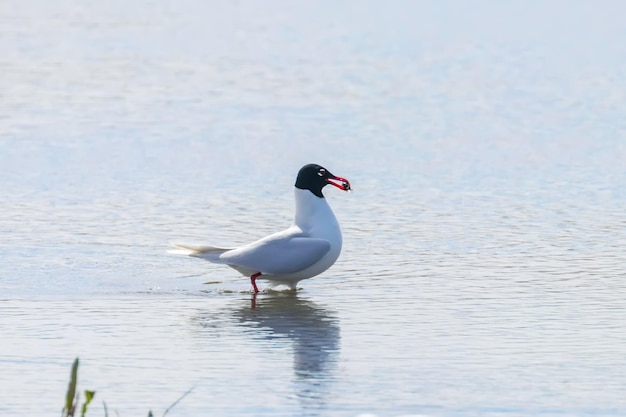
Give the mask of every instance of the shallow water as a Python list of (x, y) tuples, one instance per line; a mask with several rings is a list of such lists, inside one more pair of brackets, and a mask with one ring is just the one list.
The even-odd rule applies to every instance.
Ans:
[[(167, 415), (308, 416), (626, 416), (626, 332), (625, 327), (626, 161), (626, 40), (623, 29), (624, 6), (530, 2), (523, 7), (493, 2), (356, 2), (173, 2), (20, 2), (9, 0), (0, 5), (0, 324), (0, 411), (4, 415), (60, 415), (72, 360), (80, 356), (79, 387), (98, 391), (90, 415), (104, 415), (102, 400), (118, 415), (159, 415), (188, 389), (193, 388)], [(229, 269), (165, 253), (174, 240), (225, 245), (244, 243), (289, 225), (292, 214), (292, 185), (299, 166), (314, 161), (351, 180), (355, 192), (325, 191), (345, 233), (341, 259), (325, 274), (302, 282), (297, 293), (266, 289), (254, 299), (248, 280)]]

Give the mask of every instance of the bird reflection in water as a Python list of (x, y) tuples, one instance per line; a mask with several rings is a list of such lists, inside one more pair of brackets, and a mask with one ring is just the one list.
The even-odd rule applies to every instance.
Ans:
[(293, 291), (267, 293), (260, 297), (252, 296), (252, 304), (235, 311), (235, 318), (246, 328), (246, 333), (258, 340), (269, 341), (290, 340), (293, 351), (293, 363), (295, 392), (307, 409), (323, 407), (324, 400), (330, 389), (329, 385), (334, 378), (333, 373), (340, 347), (340, 331), (339, 322), (335, 314), (306, 299), (301, 298)]

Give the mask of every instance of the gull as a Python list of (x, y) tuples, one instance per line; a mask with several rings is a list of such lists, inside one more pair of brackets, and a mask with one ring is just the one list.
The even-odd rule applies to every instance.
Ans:
[(316, 164), (308, 164), (299, 169), (294, 188), (295, 202), (295, 214), (293, 224), (287, 229), (242, 246), (232, 248), (176, 243), (177, 252), (204, 259), (213, 263), (226, 265), (249, 277), (255, 294), (259, 292), (256, 279), (265, 279), (274, 284), (284, 284), (295, 290), (299, 281), (313, 277), (322, 273), (332, 266), (338, 258), (342, 247), (342, 236), (339, 224), (322, 191), (325, 186), (330, 184), (344, 191), (351, 191), (349, 180), (334, 175), (324, 167)]

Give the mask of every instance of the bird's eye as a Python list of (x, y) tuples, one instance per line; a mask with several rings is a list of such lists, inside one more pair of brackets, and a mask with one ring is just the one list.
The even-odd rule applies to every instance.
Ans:
[(322, 169), (319, 170), (317, 174), (321, 177), (325, 175), (326, 174), (326, 170), (322, 168)]

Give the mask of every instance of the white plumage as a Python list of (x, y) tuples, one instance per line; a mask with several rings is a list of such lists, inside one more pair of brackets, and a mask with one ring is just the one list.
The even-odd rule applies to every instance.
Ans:
[(319, 165), (310, 164), (305, 166), (299, 171), (295, 188), (295, 211), (294, 224), (287, 229), (270, 235), (249, 244), (234, 248), (222, 248), (211, 246), (201, 246), (186, 244), (175, 244), (182, 252), (195, 257), (199, 257), (215, 263), (228, 265), (243, 274), (250, 277), (255, 293), (259, 291), (255, 281), (259, 278), (287, 285), (294, 289), (299, 281), (316, 276), (326, 270), (335, 263), (341, 251), (342, 243), (341, 231), (336, 218), (321, 191), (325, 185), (330, 184), (347, 191), (351, 189), (347, 179), (335, 176)]

